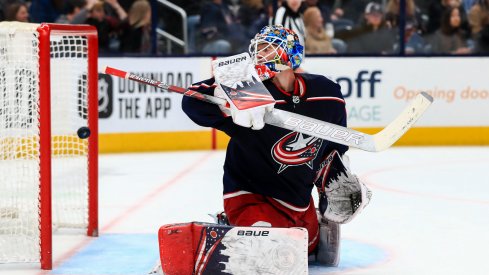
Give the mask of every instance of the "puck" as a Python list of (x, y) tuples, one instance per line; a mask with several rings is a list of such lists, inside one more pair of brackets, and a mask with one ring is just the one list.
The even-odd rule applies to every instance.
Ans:
[(90, 133), (90, 129), (87, 127), (80, 127), (77, 131), (77, 136), (81, 139), (85, 139), (89, 137), (91, 132)]

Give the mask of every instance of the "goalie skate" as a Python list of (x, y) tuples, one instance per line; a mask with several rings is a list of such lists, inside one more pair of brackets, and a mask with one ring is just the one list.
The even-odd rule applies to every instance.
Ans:
[(327, 266), (334, 267), (338, 266), (339, 261), (340, 237), (340, 225), (330, 221), (323, 220), (319, 222), (320, 228), (319, 232), (320, 236), (320, 240), (313, 260), (317, 263), (321, 265)]

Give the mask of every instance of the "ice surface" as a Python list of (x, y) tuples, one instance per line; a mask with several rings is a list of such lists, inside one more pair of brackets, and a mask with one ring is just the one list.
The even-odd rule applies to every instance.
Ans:
[[(487, 274), (489, 263), (486, 256), (489, 245), (489, 147), (395, 147), (379, 153), (369, 153), (354, 149), (349, 152), (352, 171), (361, 177), (373, 191), (371, 203), (358, 217), (348, 224), (342, 226), (342, 243), (340, 265), (336, 268), (311, 267), (311, 274)], [(212, 221), (208, 215), (222, 209), (222, 168), (225, 155), (223, 151), (195, 151), (140, 154), (100, 155), (100, 235), (125, 235), (129, 240), (138, 236), (156, 235), (158, 228), (166, 223), (197, 221)], [(50, 272), (40, 272), (37, 265), (0, 265), (0, 275), (68, 274), (69, 269), (61, 269), (88, 250), (91, 258), (113, 257), (102, 250), (92, 249), (105, 238), (94, 239), (65, 233), (54, 236), (54, 270)], [(113, 265), (116, 261), (106, 261), (105, 265), (97, 264), (97, 269), (76, 275), (109, 274), (116, 269), (120, 273)], [(155, 259), (154, 246), (147, 258)], [(96, 266), (79, 260), (77, 265)], [(136, 274), (141, 271), (127, 270), (128, 274)], [(152, 237), (137, 238), (152, 242)], [(116, 241), (111, 246), (118, 246)]]

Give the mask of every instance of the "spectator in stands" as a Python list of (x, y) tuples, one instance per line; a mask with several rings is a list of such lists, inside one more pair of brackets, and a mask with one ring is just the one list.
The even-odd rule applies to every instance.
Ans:
[(99, 1), (94, 4), (90, 10), (89, 15), (85, 23), (90, 25), (95, 26), (98, 32), (99, 52), (103, 54), (104, 53), (115, 52), (119, 50), (119, 40), (118, 33), (121, 21), (126, 19), (127, 14), (118, 4), (117, 0), (105, 0), (105, 2), (115, 6), (114, 8), (119, 12), (119, 18), (112, 17), (106, 15), (104, 8), (104, 2)]
[(325, 24), (327, 23), (331, 23), (331, 16), (332, 14), (331, 7), (326, 4), (325, 1), (313, 0), (304, 0), (305, 8), (306, 9), (310, 7), (317, 7), (320, 11), (323, 18)]
[[(390, 0), (387, 2), (385, 14), (385, 19), (389, 27), (395, 29), (393, 28), (399, 29), (400, 11), (400, 0)], [(412, 23), (416, 24), (417, 29), (419, 27), (418, 24), (422, 22), (421, 13), (415, 4), (414, 0), (405, 0), (405, 18), (407, 22), (408, 20)]]
[[(201, 20), (200, 15), (202, 6), (204, 1), (174, 0), (170, 0), (168, 1), (181, 8), (186, 12), (187, 34), (187, 49), (189, 54), (194, 54), (200, 52), (201, 48), (200, 44), (200, 22)], [(184, 39), (183, 32), (183, 24), (182, 20), (185, 20), (180, 13), (163, 5), (152, 5), (152, 13), (157, 16), (151, 18), (156, 21), (152, 23), (153, 27), (156, 27), (174, 36), (179, 39)], [(173, 54), (184, 54), (184, 48), (173, 43), (168, 44), (166, 38), (160, 37), (157, 42), (157, 52), (170, 52)]]
[(332, 4), (327, 2), (331, 0), (304, 0), (305, 8), (313, 7), (317, 7), (321, 12), (324, 21), (326, 32), (328, 36), (332, 37), (332, 45), (336, 53), (346, 53), (346, 44), (342, 39), (334, 38), (335, 30), (341, 31), (341, 28), (345, 28), (345, 27), (349, 28), (353, 27), (353, 22), (347, 20), (345, 25), (345, 21), (340, 20), (332, 21)]
[(440, 29), (436, 31), (432, 39), (431, 43), (432, 49), (431, 48), (432, 53), (445, 54), (469, 54), (471, 51), (468, 45), (466, 36), (465, 31), (461, 28), (462, 22), (461, 13), (462, 7), (451, 7), (446, 9), (442, 15)]
[(32, 0), (29, 7), (29, 11), (31, 22), (37, 23), (41, 23), (45, 22), (50, 23), (55, 22), (59, 16), (63, 12), (64, 4), (64, 0)]
[(8, 21), (29, 22), (29, 17), (28, 8), (26, 4), (22, 2), (15, 2), (10, 4), (9, 3), (6, 7), (5, 12), (5, 20)]
[[(418, 25), (414, 18), (408, 18), (405, 23), (404, 40), (405, 46), (404, 50), (405, 54), (422, 54), (426, 53), (426, 47), (427, 47), (425, 39), (422, 37), (418, 31)], [(400, 52), (399, 45), (401, 44), (396, 43), (394, 48), (394, 52)]]
[[(441, 18), (444, 10), (451, 7), (461, 7), (461, 0), (433, 0), (429, 6), (428, 11), (428, 16), (429, 20), (427, 24), (426, 33), (431, 34), (438, 30), (441, 25)], [(462, 14), (462, 18), (466, 16), (465, 9)]]
[(264, 4), (262, 0), (242, 0), (241, 5), (238, 12), (238, 18), (244, 29), (245, 33), (247, 39), (251, 40), (262, 28), (268, 24), (269, 17), (266, 9)]
[(427, 15), (429, 6), (430, 5), (432, 1), (439, 1), (437, 0), (416, 0), (414, 1), (416, 6), (417, 7), (418, 7), (421, 13)]
[(126, 12), (129, 11), (130, 8), (134, 1), (135, 0), (118, 0), (119, 5), (123, 8)]
[(332, 41), (332, 36), (327, 35), (323, 18), (320, 10), (316, 7), (308, 7), (304, 13), (304, 22), (306, 31), (305, 52), (307, 54), (333, 54), (337, 51), (333, 48)]
[(476, 54), (489, 54), (489, 24), (486, 24), (477, 35), (474, 52)]
[(11, 4), (12, 3), (18, 2), (18, 0), (0, 0), (0, 21), (4, 21), (5, 19), (5, 13), (7, 6)]
[[(103, 1), (97, 1), (91, 8), (89, 13), (89, 17), (87, 19), (85, 23), (96, 26), (99, 33), (100, 34), (98, 35), (103, 37), (99, 37), (99, 41), (104, 39), (104, 33), (108, 32), (109, 26), (108, 28), (109, 23), (106, 21), (106, 17), (105, 12), (103, 6)], [(104, 29), (107, 28), (107, 31)]]
[(472, 7), (469, 12), (468, 18), (472, 33), (472, 37), (476, 38), (484, 26), (489, 24), (489, 0), (477, 0), (476, 4), (472, 6)]
[(151, 8), (150, 3), (146, 0), (137, 0), (131, 6), (126, 20), (123, 21), (122, 27), (121, 42), (120, 46), (121, 52), (132, 53), (149, 54), (151, 51), (151, 39), (150, 35), (151, 27)]
[(65, 4), (64, 13), (60, 15), (56, 21), (56, 23), (65, 24), (81, 24), (85, 22), (88, 17), (88, 13), (91, 8), (98, 0), (67, 0)]
[(120, 22), (121, 21), (125, 20), (127, 16), (127, 11), (120, 5), (118, 0), (103, 0), (104, 4), (104, 9), (109, 17), (114, 18)]
[(199, 28), (201, 18), (200, 17), (200, 13), (202, 4), (201, 1), (176, 0), (171, 0), (176, 4), (181, 7), (186, 11), (187, 15), (187, 25), (188, 49), (189, 53), (197, 53), (197, 48), (201, 47), (197, 44), (199, 33), (198, 27)]
[(472, 6), (476, 4), (478, 0), (462, 0), (462, 4), (466, 13), (468, 13), (472, 7)]
[(353, 30), (339, 34), (337, 35), (346, 40), (348, 47), (348, 52), (351, 53), (374, 54), (387, 54), (392, 53), (396, 39), (396, 33), (389, 29), (385, 21), (383, 10), (380, 4), (373, 2), (371, 2), (366, 5), (364, 16), (364, 20), (357, 26)]
[[(332, 6), (332, 12), (331, 19), (335, 25), (335, 29), (343, 30), (344, 29), (350, 29), (363, 21), (363, 15), (366, 5), (372, 0), (334, 0)], [(372, 1), (378, 3), (384, 0)]]
[(279, 7), (275, 13), (275, 15), (270, 21), (270, 25), (281, 25), (285, 27), (294, 31), (298, 35), (301, 45), (305, 45), (305, 31), (303, 19), (303, 9), (301, 9), (301, 0), (287, 0), (283, 2), (282, 7)]
[[(263, 0), (263, 3), (265, 7), (266, 12), (268, 16), (268, 18), (273, 18), (276, 10), (279, 7), (283, 4), (283, 0)], [(268, 25), (270, 21), (268, 21), (267, 24)], [(275, 8), (275, 4), (277, 5)]]
[(202, 43), (203, 47), (202, 52), (208, 54), (229, 54), (232, 50), (232, 45), (229, 38), (232, 31), (230, 27), (233, 21), (231, 12), (225, 3), (221, 0), (213, 0), (203, 4), (201, 12), (201, 25)]

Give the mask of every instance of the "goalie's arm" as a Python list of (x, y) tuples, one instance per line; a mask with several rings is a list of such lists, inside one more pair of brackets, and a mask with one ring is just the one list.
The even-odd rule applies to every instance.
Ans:
[[(214, 128), (222, 131), (231, 136), (241, 127), (237, 126), (227, 114), (225, 114), (221, 108), (226, 107), (221, 104), (217, 104), (208, 102), (195, 98), (186, 96), (182, 98), (182, 109), (189, 118), (196, 124), (201, 126)], [(204, 95), (208, 95), (213, 97), (215, 87), (213, 78), (206, 80), (192, 85), (189, 90), (193, 90), (197, 93), (200, 93)], [(228, 104), (227, 103), (224, 99), (224, 104)]]
[(206, 127), (218, 128), (220, 125), (224, 124), (226, 119), (217, 105), (211, 104), (206, 102), (200, 101), (196, 99), (187, 97), (182, 97), (182, 109), (192, 121), (201, 126)]

